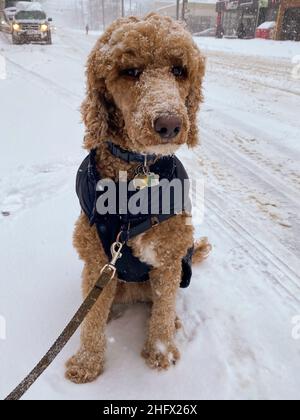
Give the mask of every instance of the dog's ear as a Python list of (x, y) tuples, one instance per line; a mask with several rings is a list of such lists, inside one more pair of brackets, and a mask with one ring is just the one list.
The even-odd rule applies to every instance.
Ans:
[(108, 129), (109, 123), (108, 121), (109, 117), (108, 104), (107, 106), (106, 96), (105, 75), (101, 74), (103, 70), (103, 66), (101, 64), (101, 54), (98, 43), (92, 51), (88, 59), (86, 75), (87, 75), (87, 96), (81, 107), (82, 117), (86, 127), (86, 133), (84, 141), (84, 147), (89, 150), (97, 147), (98, 144), (109, 137)]
[(197, 114), (200, 105), (203, 101), (202, 84), (205, 72), (205, 59), (197, 48), (196, 55), (193, 59), (193, 70), (191, 76), (191, 85), (189, 94), (186, 101), (186, 104), (188, 111), (190, 123), (190, 128), (187, 143), (189, 147), (194, 147), (198, 145), (199, 141), (198, 129), (197, 118)]

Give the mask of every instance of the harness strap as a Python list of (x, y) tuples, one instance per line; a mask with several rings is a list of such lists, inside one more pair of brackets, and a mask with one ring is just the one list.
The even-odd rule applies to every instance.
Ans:
[(141, 234), (142, 234), (174, 216), (173, 214), (158, 214), (160, 215), (153, 216), (150, 218), (148, 218), (143, 222), (133, 227), (129, 226), (127, 230), (125, 229), (121, 232), (120, 237), (121, 241), (126, 243), (131, 239)]

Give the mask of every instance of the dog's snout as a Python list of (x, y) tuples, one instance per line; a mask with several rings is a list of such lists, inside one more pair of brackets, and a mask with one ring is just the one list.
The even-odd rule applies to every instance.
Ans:
[(167, 116), (162, 116), (156, 119), (154, 123), (154, 127), (155, 131), (159, 134), (161, 138), (166, 140), (175, 138), (180, 132), (182, 127), (182, 122), (181, 118), (175, 115), (165, 115)]

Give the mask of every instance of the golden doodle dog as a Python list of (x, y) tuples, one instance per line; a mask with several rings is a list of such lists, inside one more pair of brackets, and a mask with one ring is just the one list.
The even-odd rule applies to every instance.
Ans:
[[(129, 180), (137, 177), (149, 179), (163, 168), (170, 167), (184, 173), (184, 169), (174, 154), (182, 144), (194, 147), (198, 144), (198, 138), (196, 114), (202, 99), (202, 82), (205, 70), (205, 61), (190, 35), (181, 24), (167, 17), (151, 14), (142, 19), (133, 17), (121, 19), (113, 23), (97, 42), (89, 57), (87, 67), (87, 96), (81, 108), (86, 129), (84, 147), (91, 153), (78, 173), (109, 179), (119, 183), (120, 172), (127, 173)], [(193, 226), (189, 221), (190, 215), (184, 211), (162, 219), (151, 217), (138, 226), (136, 232), (127, 238), (123, 259), (128, 257), (129, 264), (122, 274), (129, 276), (132, 265), (137, 264), (133, 275), (141, 269), (143, 281), (125, 281), (117, 276), (105, 287), (99, 299), (82, 326), (80, 350), (67, 363), (66, 377), (76, 383), (91, 382), (103, 372), (106, 342), (105, 330), (113, 304), (119, 303), (152, 302), (152, 307), (148, 335), (142, 354), (150, 368), (167, 369), (179, 359), (180, 354), (174, 342), (175, 330), (181, 326), (176, 314), (176, 296), (183, 278), (183, 262), (188, 254), (193, 262), (200, 261), (207, 256), (210, 246), (205, 239), (195, 244)], [(97, 280), (102, 267), (109, 262), (109, 247), (117, 238), (107, 239), (111, 233), (118, 230), (118, 214), (110, 228), (103, 221), (97, 225), (88, 211), (83, 211), (76, 225), (74, 236), (74, 244), (84, 264), (83, 277), (83, 296), (87, 296)], [(128, 223), (126, 229), (131, 229)]]

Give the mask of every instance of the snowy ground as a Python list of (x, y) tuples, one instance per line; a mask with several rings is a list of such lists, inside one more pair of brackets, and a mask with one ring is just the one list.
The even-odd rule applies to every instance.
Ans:
[[(78, 333), (55, 362), (26, 395), (26, 399), (141, 399), (145, 398), (246, 399), (300, 399), (300, 340), (292, 322), (294, 317), (300, 315), (299, 243), (300, 179), (299, 163), (300, 157), (299, 134), (300, 82), (291, 77), (293, 55), (300, 55), (300, 44), (262, 41), (214, 40), (198, 38), (198, 42), (209, 58), (205, 88), (206, 101), (199, 118), (203, 145), (193, 152), (182, 151), (181, 156), (193, 176), (206, 178), (206, 212), (204, 224), (198, 231), (198, 235), (208, 235), (214, 247), (212, 255), (202, 266), (196, 267), (191, 289), (179, 292), (178, 311), (186, 326), (178, 337), (182, 353), (182, 362), (175, 368), (160, 374), (148, 370), (139, 354), (144, 340), (148, 309), (141, 305), (130, 307), (122, 318), (112, 322), (108, 328), (107, 370), (95, 383), (82, 386), (73, 385), (64, 379), (64, 362), (78, 348)], [(0, 52), (7, 60), (7, 80), (0, 80), (1, 152), (0, 159), (0, 323), (6, 320), (7, 340), (0, 336), (0, 398), (4, 397), (42, 356), (73, 314), (81, 301), (80, 286), (81, 265), (71, 243), (73, 225), (79, 211), (74, 189), (74, 179), (77, 167), (84, 155), (81, 146), (83, 132), (78, 109), (84, 94), (84, 62), (97, 36), (58, 29), (52, 47), (35, 45), (13, 47), (5, 36), (0, 34)], [(2, 216), (1, 212), (9, 212), (10, 216)]]

